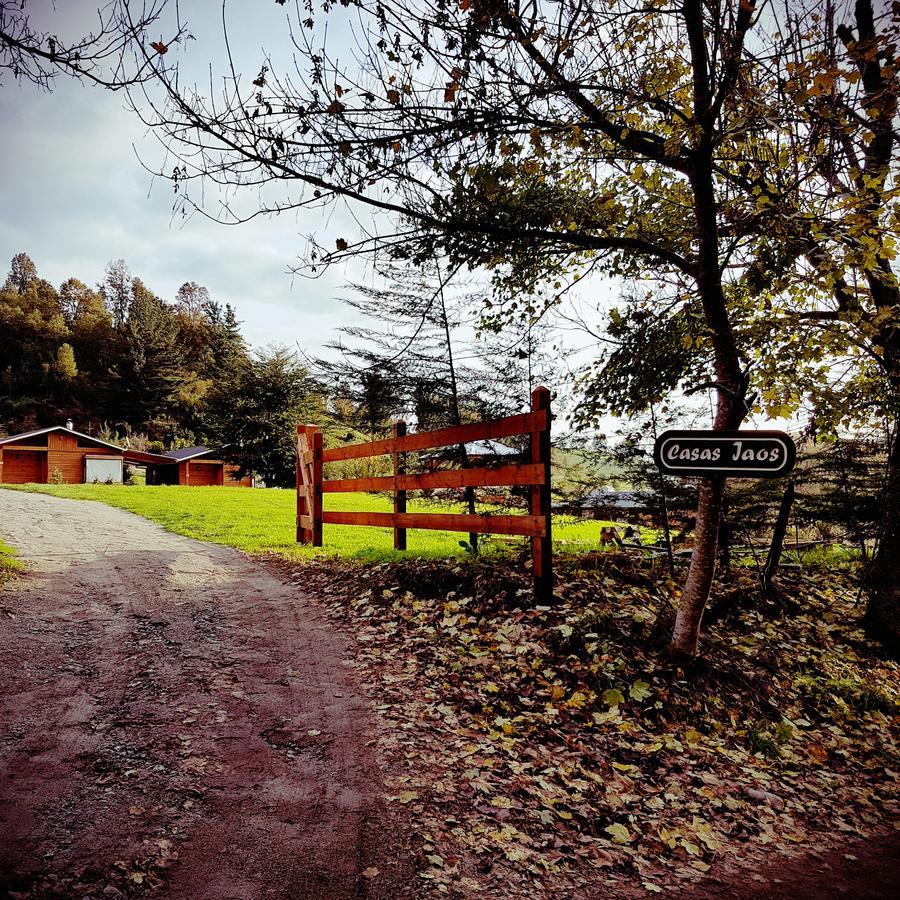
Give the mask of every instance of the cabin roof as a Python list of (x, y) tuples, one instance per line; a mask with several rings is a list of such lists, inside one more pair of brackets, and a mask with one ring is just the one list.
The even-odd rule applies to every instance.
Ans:
[(124, 451), (126, 461), (141, 465), (146, 465), (150, 464), (157, 465), (173, 465), (177, 462), (169, 458), (162, 454), (158, 453), (143, 451), (129, 448)]
[(646, 507), (653, 497), (649, 492), (636, 490), (619, 490), (611, 488), (599, 488), (590, 492), (573, 505), (583, 509), (601, 508), (608, 507), (625, 509)]
[(165, 451), (162, 455), (172, 460), (179, 462), (186, 461), (212, 452), (214, 448), (210, 448), (203, 446), (193, 446), (195, 447), (182, 448), (177, 450)]
[(125, 452), (124, 448), (110, 443), (67, 427), (62, 425), (57, 425), (0, 438), (0, 445), (17, 442), (23, 440), (45, 434), (58, 431), (68, 433), (92, 442), (118, 451), (121, 453)]

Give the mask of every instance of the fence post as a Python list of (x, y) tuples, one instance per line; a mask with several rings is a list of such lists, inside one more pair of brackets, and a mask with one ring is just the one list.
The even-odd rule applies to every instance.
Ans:
[[(405, 513), (407, 509), (407, 491), (397, 489), (397, 477), (406, 473), (405, 453), (393, 452), (393, 461), (394, 484), (393, 493), (393, 505), (394, 513)], [(394, 550), (407, 550), (407, 528), (394, 527)], [(406, 422), (399, 421), (393, 426), (392, 435), (394, 439), (405, 436), (407, 432)]]
[(302, 523), (302, 517), (310, 514), (307, 508), (304, 486), (302, 456), (304, 451), (305, 437), (305, 426), (298, 424), (296, 430), (296, 542), (301, 543), (308, 543), (307, 536), (307, 530)]
[(794, 478), (790, 478), (782, 497), (762, 578), (763, 591), (768, 595), (772, 594), (774, 579), (779, 567), (789, 520), (790, 512), (796, 495)]
[(322, 546), (322, 493), (323, 471), (323, 436), (317, 425), (297, 425), (297, 522), (296, 541), (300, 543)]
[(535, 598), (537, 602), (547, 602), (553, 598), (553, 578), (551, 520), (551, 393), (546, 387), (538, 387), (532, 393), (532, 412), (546, 410), (547, 418), (545, 427), (532, 431), (530, 438), (531, 462), (541, 464), (544, 472), (543, 484), (531, 486), (530, 510), (531, 516), (539, 516), (545, 519), (545, 536), (532, 538), (533, 572)]
[(311, 515), (313, 520), (312, 535), (312, 546), (321, 548), (323, 541), (323, 435), (318, 426), (308, 426), (307, 433), (310, 439), (310, 443), (313, 454), (312, 473), (313, 495), (313, 507)]

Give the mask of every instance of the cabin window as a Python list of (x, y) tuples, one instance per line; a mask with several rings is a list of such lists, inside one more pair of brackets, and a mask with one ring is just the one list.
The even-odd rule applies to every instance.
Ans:
[(114, 483), (119, 484), (123, 483), (123, 459), (115, 457), (85, 457), (85, 482), (90, 483)]

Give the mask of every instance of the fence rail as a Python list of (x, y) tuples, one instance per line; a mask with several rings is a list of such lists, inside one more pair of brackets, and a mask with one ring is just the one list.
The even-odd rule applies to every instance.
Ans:
[[(425, 432), (407, 434), (405, 423), (396, 423), (392, 438), (324, 450), (320, 428), (314, 425), (297, 425), (297, 542), (322, 546), (323, 524), (393, 528), (395, 549), (406, 550), (406, 529), (411, 528), (523, 536), (532, 538), (534, 593), (539, 601), (552, 597), (552, 555), (550, 501), (550, 433), (551, 423), (550, 392), (541, 386), (532, 393), (532, 412), (508, 417)], [(469, 488), (493, 486), (530, 486), (529, 515), (484, 515), (440, 513), (410, 513), (406, 511), (407, 491), (440, 488)], [(407, 474), (405, 453), (519, 435), (530, 436), (529, 462), (411, 474)], [(323, 493), (360, 492), (389, 490), (393, 495), (393, 512), (344, 512), (322, 511)], [(392, 455), (394, 475), (362, 478), (323, 479), (323, 463), (385, 455)]]

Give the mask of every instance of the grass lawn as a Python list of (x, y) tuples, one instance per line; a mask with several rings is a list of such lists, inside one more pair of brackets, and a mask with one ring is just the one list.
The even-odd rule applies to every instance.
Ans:
[(15, 551), (0, 539), (0, 585), (11, 578), (18, 572), (24, 568), (21, 562), (15, 558)]
[[(131, 511), (157, 522), (170, 531), (256, 553), (274, 552), (292, 559), (334, 554), (363, 561), (384, 560), (404, 556), (393, 551), (391, 529), (324, 525), (324, 547), (318, 549), (297, 545), (295, 541), (295, 495), (294, 490), (172, 486), (154, 487), (86, 484), (80, 485), (34, 485), (5, 486), (5, 488), (44, 493), (59, 497), (99, 501)], [(553, 527), (557, 549), (582, 551), (598, 546), (601, 527), (612, 523), (555, 516)], [(464, 555), (459, 543), (466, 534), (411, 529), (408, 533), (408, 555), (433, 556)], [(340, 511), (390, 511), (392, 507), (389, 496), (366, 494), (325, 494), (325, 509)], [(436, 512), (463, 512), (463, 506), (411, 498), (408, 503), (409, 511)], [(484, 536), (482, 545), (487, 548), (523, 546), (527, 539)]]

